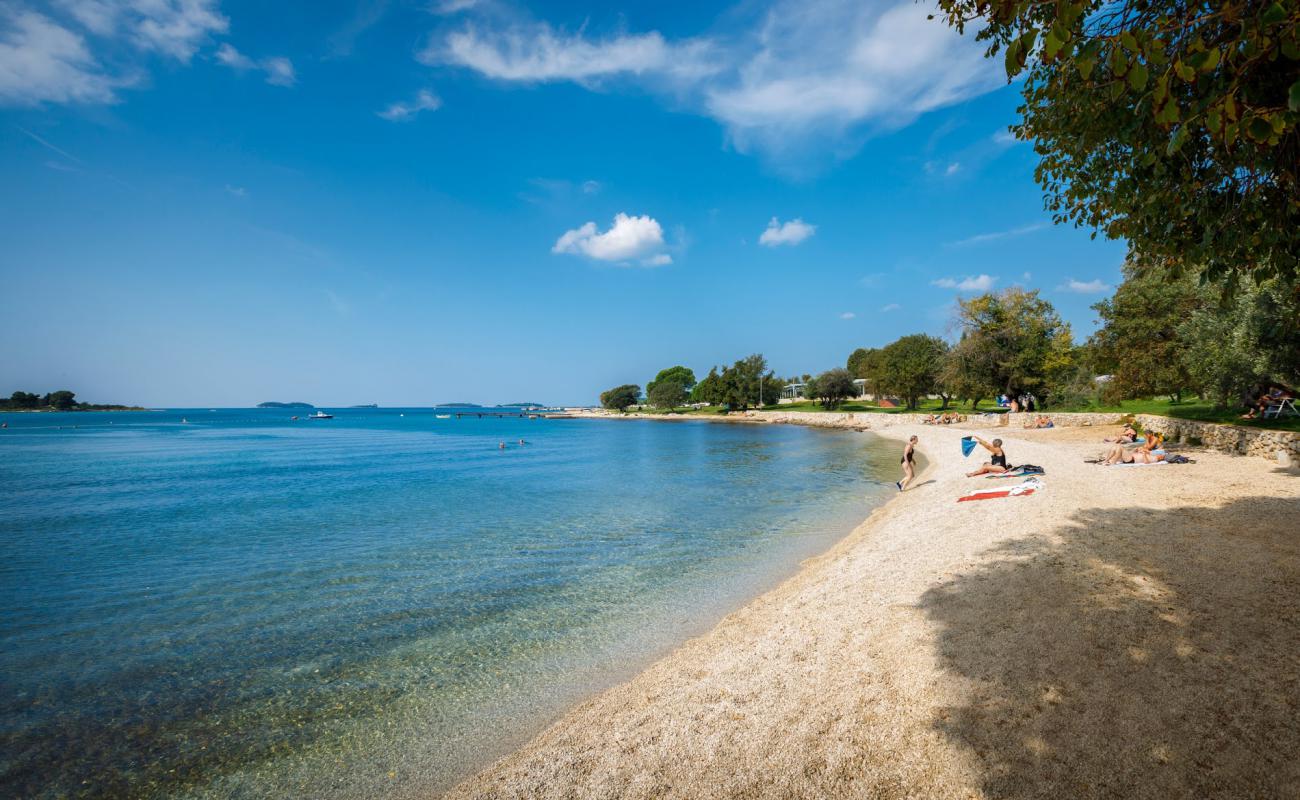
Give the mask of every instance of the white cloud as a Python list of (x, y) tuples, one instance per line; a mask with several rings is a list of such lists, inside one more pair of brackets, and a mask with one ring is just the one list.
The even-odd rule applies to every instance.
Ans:
[(277, 86), (290, 87), (296, 84), (296, 74), (291, 61), (284, 57), (271, 57), (262, 60), (261, 65), (266, 74), (266, 83)]
[(264, 73), (266, 83), (277, 86), (290, 87), (296, 84), (296, 75), (291, 61), (284, 57), (268, 57), (257, 61), (245, 55), (228, 43), (223, 43), (217, 50), (215, 57), (220, 64), (241, 72), (257, 69)]
[(227, 43), (222, 43), (218, 49), (215, 56), (218, 62), (225, 66), (238, 70), (249, 70), (256, 66), (254, 61), (241, 53), (234, 47)]
[[(53, 103), (107, 104), (117, 101), (117, 90), (140, 83), (143, 71), (140, 55), (154, 52), (186, 64), (211, 35), (227, 31), (229, 21), (217, 11), (216, 0), (54, 0), (49, 15), (8, 3), (0, 3), (0, 104), (25, 106)], [(109, 52), (114, 68), (107, 67), (97, 50)]]
[(993, 142), (999, 145), (1006, 146), (1014, 145), (1019, 141), (1014, 134), (1007, 130), (1001, 130), (994, 133), (992, 137)]
[(131, 83), (133, 79), (114, 77), (106, 74), (87, 46), (82, 36), (35, 12), (25, 11), (8, 14), (0, 7), (0, 64), (0, 102), (19, 106), (35, 105), (45, 102), (111, 103), (116, 100), (115, 90)]
[(217, 0), (121, 0), (118, 4), (123, 23), (131, 28), (134, 41), (144, 49), (155, 50), (187, 63), (201, 44), (212, 33), (225, 33), (229, 22), (216, 10)]
[(626, 262), (638, 259), (643, 266), (658, 266), (671, 263), (671, 257), (662, 252), (665, 246), (663, 231), (658, 221), (647, 215), (635, 216), (619, 213), (614, 219), (612, 226), (605, 232), (599, 232), (595, 222), (588, 222), (580, 227), (566, 232), (558, 239), (552, 248), (552, 253), (581, 255), (597, 260), (613, 262)]
[(932, 281), (932, 285), (942, 288), (953, 289), (964, 292), (969, 291), (981, 292), (990, 291), (997, 279), (986, 274), (981, 274), (977, 276), (968, 276), (961, 279), (943, 278)]
[(562, 81), (585, 83), (622, 75), (669, 75), (684, 78), (696, 78), (712, 70), (707, 58), (708, 46), (701, 42), (686, 41), (680, 44), (669, 44), (659, 32), (636, 35), (622, 35), (596, 40), (586, 38), (580, 33), (572, 35), (556, 31), (545, 22), (482, 33), (472, 25), (450, 35), (443, 42), (433, 41), (419, 57), (427, 63), (447, 63), (469, 68), (493, 79), (532, 83)]
[(959, 162), (952, 162), (945, 168), (944, 172), (945, 176), (951, 176), (957, 173), (961, 166)]
[(395, 122), (411, 120), (421, 112), (435, 110), (441, 107), (442, 103), (439, 97), (429, 90), (419, 90), (414, 99), (408, 102), (395, 102), (376, 114), (386, 120)]
[(599, 192), (602, 187), (601, 183), (595, 180), (588, 180), (583, 182), (581, 189), (584, 194), (595, 194)]
[[(597, 89), (615, 79), (634, 82), (662, 95), (674, 109), (690, 109), (719, 121), (739, 151), (758, 150), (779, 160), (800, 160), (811, 151), (831, 150), (842, 156), (856, 150), (865, 134), (905, 126), (921, 114), (1005, 86), (999, 65), (983, 58), (983, 44), (957, 34), (940, 20), (927, 20), (927, 8), (906, 0), (890, 7), (853, 0), (780, 0), (749, 28), (731, 36), (669, 39), (656, 31), (599, 36), (558, 31), (544, 22), (512, 21), (481, 15), (458, 30), (433, 39), (420, 58), (427, 63), (445, 63), (467, 68), (494, 79), (522, 83), (569, 81)], [(831, 144), (829, 148), (808, 148), (809, 139)]]
[(243, 198), (243, 197), (247, 196), (247, 188), (236, 186), (229, 184), (225, 184), (225, 191), (235, 197)]
[(1016, 237), (1037, 231), (1046, 227), (1046, 223), (1039, 222), (1003, 231), (992, 232), (976, 235), (950, 243), (950, 246), (959, 247), (985, 243), (993, 241)]
[(775, 247), (781, 245), (797, 245), (813, 235), (817, 226), (803, 222), (801, 217), (782, 223), (774, 216), (759, 238), (759, 243), (769, 247)]
[(855, 318), (856, 314), (852, 312), (844, 312), (839, 315), (841, 320), (850, 320)]
[(1058, 290), (1081, 294), (1096, 294), (1110, 291), (1112, 287), (1099, 279), (1095, 279), (1090, 281), (1081, 281), (1071, 278), (1065, 283)]
[(883, 313), (887, 313), (898, 310), (902, 307), (897, 303), (888, 303), (879, 310)]

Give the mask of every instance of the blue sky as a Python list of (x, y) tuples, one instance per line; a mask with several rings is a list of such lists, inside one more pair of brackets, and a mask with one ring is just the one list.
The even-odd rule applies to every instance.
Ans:
[(70, 388), (91, 401), (180, 406), (250, 405), (266, 399), (423, 405), (446, 401), (584, 403), (612, 384), (647, 381), (660, 368), (682, 362), (698, 371), (760, 351), (781, 375), (839, 366), (851, 350), (920, 331), (948, 336), (955, 297), (1018, 284), (1042, 290), (1083, 338), (1094, 326), (1091, 306), (1119, 280), (1125, 246), (1051, 224), (1032, 176), (1033, 150), (1007, 137), (1019, 95), (976, 44), (927, 19), (925, 3), (783, 2), (733, 5), (469, 2), (262, 3), (209, 0), (0, 0), (0, 337), (0, 392)]

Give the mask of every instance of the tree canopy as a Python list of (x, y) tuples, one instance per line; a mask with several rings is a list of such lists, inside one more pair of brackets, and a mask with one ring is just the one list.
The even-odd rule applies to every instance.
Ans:
[(974, 400), (1001, 392), (1013, 394), (1025, 391), (1043, 391), (1051, 380), (1063, 377), (1073, 371), (1075, 359), (1071, 330), (1048, 301), (1040, 298), (1037, 291), (1009, 289), (958, 301), (958, 321), (962, 337), (953, 349), (954, 353), (941, 376), (954, 393)]
[(811, 386), (814, 394), (810, 395), (819, 401), (823, 407), (829, 410), (835, 409), (846, 399), (854, 396), (856, 390), (851, 373), (846, 368), (834, 368), (824, 372), (811, 382)]
[(875, 381), (880, 392), (900, 396), (905, 400), (909, 409), (915, 409), (920, 398), (935, 391), (938, 385), (941, 368), (948, 351), (948, 345), (939, 338), (923, 334), (915, 334), (901, 337), (881, 350)]
[(623, 411), (639, 402), (641, 389), (639, 385), (628, 384), (615, 387), (602, 393), (599, 398), (603, 408), (614, 410)]
[(1175, 277), (1182, 271), (1198, 271), (1207, 282), (1226, 276), (1223, 286), (1231, 294), (1241, 277), (1294, 277), (1300, 264), (1300, 5), (1292, 0), (1223, 0), (1210, 4), (1171, 0), (1063, 0), (1031, 3), (1020, 0), (938, 0), (945, 20), (959, 30), (979, 24), (978, 39), (989, 42), (988, 55), (1002, 52), (1009, 81), (1023, 75), (1022, 121), (1012, 128), (1018, 138), (1033, 142), (1040, 161), (1035, 174), (1055, 219), (1128, 240), (1134, 261)]
[(683, 384), (674, 380), (662, 379), (654, 382), (647, 392), (647, 398), (650, 404), (658, 408), (671, 410), (685, 403), (689, 395)]
[(695, 375), (690, 368), (678, 365), (660, 371), (653, 380), (646, 384), (646, 393), (649, 398), (653, 394), (656, 384), (666, 381), (676, 383), (683, 387), (687, 392), (691, 391), (696, 384)]

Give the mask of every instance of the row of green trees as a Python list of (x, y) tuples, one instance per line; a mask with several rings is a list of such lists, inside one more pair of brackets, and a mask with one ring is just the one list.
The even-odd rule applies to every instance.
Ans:
[(601, 405), (608, 409), (622, 411), (633, 405), (646, 404), (669, 411), (689, 403), (723, 406), (735, 410), (743, 410), (776, 402), (788, 382), (776, 376), (768, 367), (765, 357), (760, 354), (753, 354), (724, 367), (714, 366), (703, 379), (698, 381), (690, 368), (678, 365), (661, 370), (646, 386), (645, 397), (641, 396), (640, 386), (633, 384), (619, 386), (602, 393), (600, 397)]
[(75, 400), (75, 393), (67, 390), (61, 390), (42, 395), (20, 391), (16, 391), (8, 398), (0, 398), (0, 409), (17, 410), (31, 410), (44, 409), (71, 410), (77, 408), (81, 405)]
[[(1271, 383), (1300, 384), (1300, 282), (1277, 278), (1258, 281), (1249, 277), (1234, 286), (1130, 266), (1113, 296), (1093, 306), (1102, 325), (1086, 342), (1075, 345), (1070, 327), (1039, 293), (1015, 288), (958, 301), (956, 344), (923, 334), (907, 335), (884, 347), (856, 349), (848, 358), (847, 373), (866, 380), (869, 393), (900, 397), (912, 409), (924, 395), (939, 395), (945, 408), (954, 397), (977, 403), (999, 395), (1034, 394), (1045, 407), (1108, 405), (1127, 399), (1166, 395), (1177, 403), (1186, 394), (1196, 394), (1223, 408)], [(808, 394), (829, 405), (836, 401), (835, 392), (825, 391), (819, 378)]]
[[(1114, 295), (1094, 306), (1102, 326), (1086, 341), (1076, 345), (1071, 327), (1037, 291), (1014, 288), (957, 301), (955, 343), (923, 333), (906, 335), (880, 348), (859, 348), (849, 356), (845, 367), (802, 377), (805, 395), (831, 410), (859, 392), (853, 380), (862, 379), (869, 394), (896, 397), (913, 410), (925, 396), (938, 395), (945, 409), (954, 398), (978, 404), (1001, 395), (1033, 394), (1043, 407), (1081, 407), (1165, 394), (1176, 402), (1193, 393), (1226, 407), (1269, 383), (1300, 385), (1300, 280), (1244, 278), (1234, 286), (1130, 265)], [(644, 399), (637, 384), (616, 387), (601, 395), (602, 406), (620, 410), (641, 403), (671, 410), (689, 401), (739, 410), (775, 403), (790, 380), (776, 377), (761, 354), (753, 354), (725, 367), (714, 367), (698, 383), (692, 370), (678, 365), (662, 370), (648, 383)]]
[[(954, 397), (977, 403), (1002, 394), (1034, 393), (1041, 398), (1054, 393), (1055, 387), (1071, 378), (1078, 362), (1070, 327), (1037, 291), (1010, 289), (958, 301), (957, 313), (958, 341), (952, 345), (937, 337), (921, 333), (906, 335), (881, 348), (858, 348), (847, 358), (847, 373), (866, 381), (866, 391), (877, 396), (897, 396), (913, 410), (924, 396), (939, 395), (945, 408)], [(819, 380), (812, 396), (827, 402)]]

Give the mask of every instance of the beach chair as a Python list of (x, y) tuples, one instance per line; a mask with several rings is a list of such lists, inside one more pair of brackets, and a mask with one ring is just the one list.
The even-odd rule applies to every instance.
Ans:
[(1293, 398), (1283, 397), (1269, 403), (1262, 415), (1264, 419), (1273, 418), (1283, 418), (1289, 416), (1300, 416), (1300, 412), (1296, 409)]

